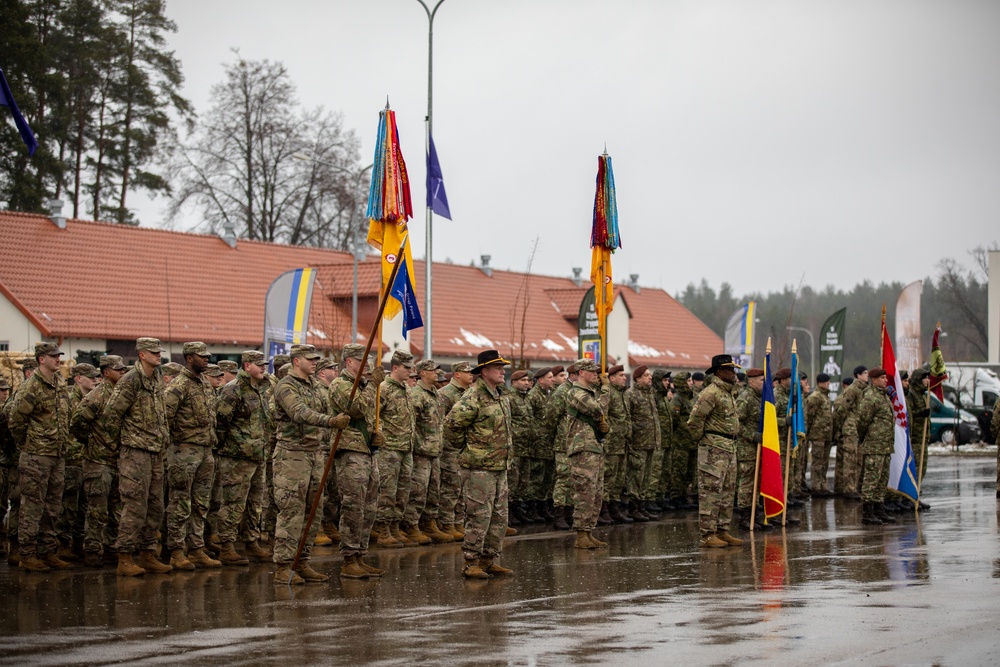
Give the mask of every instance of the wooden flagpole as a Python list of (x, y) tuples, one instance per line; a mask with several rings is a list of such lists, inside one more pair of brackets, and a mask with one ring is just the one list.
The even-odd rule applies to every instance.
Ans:
[[(782, 515), (782, 526), (785, 527), (787, 520), (787, 511), (789, 503), (788, 489), (789, 490), (791, 448), (792, 433), (791, 429), (795, 428), (794, 419), (793, 424), (787, 425), (786, 440), (786, 446), (784, 474), (784, 503)], [(793, 394), (789, 394), (789, 407), (794, 412), (796, 408)], [(797, 341), (793, 338), (792, 351), (793, 356), (797, 354)], [(789, 410), (786, 408), (786, 422)], [(794, 378), (791, 385), (794, 387)]]

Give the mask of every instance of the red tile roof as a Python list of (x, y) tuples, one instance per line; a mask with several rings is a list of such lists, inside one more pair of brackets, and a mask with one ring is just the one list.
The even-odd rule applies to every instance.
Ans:
[[(127, 339), (148, 335), (171, 341), (201, 340), (207, 343), (261, 346), (264, 296), (272, 280), (283, 271), (305, 266), (318, 267), (310, 319), (311, 343), (336, 348), (349, 340), (353, 263), (349, 253), (240, 240), (234, 250), (217, 237), (70, 219), (65, 230), (58, 229), (44, 216), (0, 211), (0, 291), (19, 307), (47, 337)], [(576, 358), (576, 319), (580, 301), (590, 284), (578, 287), (568, 278), (495, 270), (488, 276), (478, 267), (435, 263), (433, 328), (436, 357), (474, 357), (485, 347), (516, 357), (521, 346), (520, 319), (524, 312), (524, 356), (537, 364)], [(631, 313), (629, 350), (631, 365), (702, 368), (722, 349), (722, 340), (661, 289), (618, 287)], [(359, 264), (359, 332), (369, 331), (377, 309), (379, 272), (377, 260), (371, 258)], [(415, 260), (414, 272), (423, 310), (424, 262)], [(423, 354), (424, 329), (409, 334), (414, 353)]]

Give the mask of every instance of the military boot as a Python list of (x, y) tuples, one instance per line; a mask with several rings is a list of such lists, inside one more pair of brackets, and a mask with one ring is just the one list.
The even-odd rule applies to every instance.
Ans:
[(508, 525), (505, 530), (505, 537), (509, 537), (516, 536), (518, 533), (517, 529), (512, 527)]
[(641, 511), (647, 515), (650, 520), (659, 520), (660, 516), (659, 506), (653, 501), (645, 501), (641, 503)]
[(321, 583), (329, 580), (329, 576), (319, 573), (310, 566), (307, 560), (300, 560), (298, 567), (295, 572), (307, 582), (312, 583)]
[(19, 544), (17, 540), (10, 540), (8, 544), (7, 562), (10, 567), (18, 567), (20, 558), (19, 555)]
[(245, 542), (245, 551), (249, 559), (259, 562), (268, 562), (272, 559), (273, 555), (271, 551), (261, 546), (259, 541)]
[(862, 523), (866, 525), (882, 525), (882, 521), (876, 516), (873, 503), (865, 502), (863, 506)]
[(417, 525), (407, 525), (401, 528), (401, 532), (412, 541), (421, 546), (431, 544), (432, 540), (430, 537), (423, 533)]
[(388, 524), (385, 522), (379, 522), (374, 525), (373, 532), (376, 539), (376, 546), (384, 548), (401, 548), (404, 546), (401, 542), (394, 538), (390, 531)]
[(738, 508), (737, 511), (739, 518), (739, 523), (738, 525), (741, 530), (749, 530), (751, 523), (751, 508), (747, 507), (748, 508)]
[(435, 543), (449, 543), (454, 541), (454, 538), (449, 534), (442, 532), (438, 527), (434, 519), (426, 519), (421, 522), (419, 527), (421, 531), (431, 539)]
[(715, 534), (702, 536), (699, 542), (699, 546), (705, 548), (724, 548), (728, 546), (726, 542), (721, 539)]
[[(512, 526), (521, 526), (523, 523), (520, 513), (520, 503), (517, 501), (508, 501), (508, 524)], [(425, 534), (427, 532), (425, 528), (424, 530)], [(423, 530), (423, 525), (421, 527)]]
[(651, 518), (641, 511), (638, 500), (629, 500), (629, 517), (635, 522), (648, 522)]
[(250, 564), (248, 558), (235, 551), (233, 542), (226, 542), (221, 545), (219, 560), (223, 565), (232, 566), (242, 566)]
[(333, 540), (324, 532), (318, 532), (314, 541), (314, 546), (320, 547), (323, 546), (329, 546), (333, 544)]
[(356, 564), (361, 567), (364, 571), (368, 573), (370, 577), (379, 577), (383, 576), (385, 572), (384, 570), (373, 566), (367, 563), (362, 555), (356, 555)]
[(339, 528), (336, 522), (330, 521), (326, 521), (322, 523), (322, 532), (335, 544), (339, 544), (340, 540)]
[(611, 501), (609, 504), (609, 514), (615, 523), (622, 524), (627, 523), (631, 523), (634, 521), (622, 511), (622, 504), (618, 501)]
[(609, 501), (602, 501), (602, 504), (597, 524), (603, 526), (614, 525), (614, 520), (610, 514)]
[(393, 538), (404, 546), (412, 546), (417, 544), (417, 542), (410, 538), (400, 526), (400, 522), (391, 522), (389, 525), (389, 533)]
[(489, 574), (481, 568), (479, 559), (475, 558), (470, 559), (466, 557), (465, 566), (463, 570), (463, 576), (467, 578), (478, 579), (489, 579)]
[(722, 530), (716, 533), (716, 536), (725, 543), (730, 546), (742, 546), (744, 542), (743, 540), (730, 535), (728, 531)]
[(489, 575), (512, 575), (514, 570), (498, 565), (500, 564), (495, 563), (493, 559), (483, 557), (478, 560), (479, 567)]
[(608, 548), (608, 543), (600, 540), (594, 536), (591, 531), (587, 531), (588, 533), (588, 537), (591, 543), (597, 548)]
[(549, 500), (538, 501), (538, 512), (544, 522), (553, 521), (554, 519), (554, 506), (553, 502), (550, 498)]
[(135, 561), (132, 554), (128, 553), (119, 553), (118, 558), (117, 575), (131, 577), (140, 576), (146, 574), (146, 570), (138, 565)]
[(195, 565), (188, 560), (182, 549), (175, 549), (171, 551), (170, 564), (174, 569), (181, 571), (191, 571), (195, 569)]
[(19, 566), (20, 568), (30, 572), (47, 572), (52, 569), (41, 559), (34, 553), (30, 554), (24, 554), (19, 560)]
[(555, 509), (554, 522), (553, 526), (555, 530), (562, 531), (568, 531), (571, 527), (567, 519), (567, 515), (570, 508), (563, 506), (556, 506)]
[(101, 554), (93, 552), (86, 552), (84, 559), (84, 566), (90, 568), (103, 568), (104, 560)]
[(574, 548), (579, 549), (594, 549), (598, 547), (591, 539), (588, 531), (582, 530), (578, 530), (576, 540), (574, 544)]
[(306, 581), (291, 569), (291, 564), (285, 563), (287, 564), (280, 564), (274, 576), (273, 582), (277, 585), (303, 585)]
[(889, 514), (882, 503), (873, 503), (874, 515), (884, 524), (893, 524), (897, 523), (896, 519)]
[(547, 520), (540, 513), (542, 501), (528, 501), (526, 504), (526, 510), (523, 515), (524, 521), (531, 523), (543, 523)]
[(344, 561), (340, 570), (339, 576), (344, 578), (359, 579), (366, 579), (372, 575), (360, 564), (361, 557), (357, 555), (349, 555), (344, 557)]
[(442, 531), (450, 535), (456, 540), (460, 540), (464, 538), (464, 532), (460, 531), (456, 525), (450, 523), (441, 524), (440, 528)]
[(76, 567), (74, 564), (63, 560), (55, 553), (47, 553), (42, 559), (51, 569), (72, 569)]
[(217, 568), (222, 566), (221, 561), (211, 558), (206, 554), (204, 549), (199, 548), (192, 551), (188, 554), (188, 560), (197, 567), (208, 568)]
[(62, 560), (68, 562), (76, 562), (81, 558), (74, 552), (72, 547), (68, 545), (61, 545), (56, 556)]
[(162, 573), (167, 573), (173, 570), (173, 566), (165, 564), (158, 560), (153, 550), (146, 550), (140, 553), (137, 563), (140, 567), (149, 572), (157, 574)]

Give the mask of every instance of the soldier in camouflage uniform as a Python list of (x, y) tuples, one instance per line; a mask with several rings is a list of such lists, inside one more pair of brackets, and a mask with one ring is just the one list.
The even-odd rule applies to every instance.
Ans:
[(478, 354), (478, 365), (472, 372), (479, 377), (474, 384), (453, 407), (445, 420), (445, 429), (452, 441), (464, 445), (460, 455), (460, 465), (468, 472), (464, 496), (466, 511), (463, 551), (465, 560), (464, 577), (482, 579), (494, 575), (512, 574), (511, 570), (494, 562), (501, 552), (508, 521), (508, 501), (507, 470), (512, 447), (510, 407), (506, 399), (499, 391), (504, 384), (505, 368), (510, 362), (502, 358), (495, 349)]
[[(135, 342), (139, 360), (118, 382), (101, 415), (107, 434), (108, 449), (118, 450), (119, 490), (122, 508), (115, 548), (118, 553), (118, 574), (122, 576), (139, 576), (147, 572), (160, 573), (170, 572), (173, 567), (159, 562), (156, 552), (159, 548), (156, 537), (164, 515), (164, 450), (170, 438), (162, 386), (158, 379), (156, 369), (160, 366), (163, 349), (158, 339), (142, 337)], [(138, 550), (140, 554), (137, 562), (133, 556)]]
[(687, 423), (689, 431), (699, 441), (698, 460), (700, 546), (712, 548), (742, 545), (743, 541), (728, 534), (732, 518), (733, 501), (736, 490), (736, 443), (739, 426), (735, 402), (737, 366), (729, 354), (713, 356), (712, 367), (705, 372), (712, 376), (710, 383), (699, 395)]
[[(68, 561), (76, 561), (83, 557), (83, 538), (86, 504), (86, 499), (83, 487), (83, 444), (76, 438), (71, 436), (64, 458), (66, 463), (61, 515), (57, 524), (57, 533), (60, 543), (60, 557)], [(71, 370), (72, 387), (68, 391), (70, 416), (85, 398), (97, 386), (100, 376), (99, 370), (89, 363), (81, 363), (73, 366)]]
[[(461, 502), (463, 494), (464, 477), (458, 460), (462, 445), (449, 439), (448, 430), (443, 430), (443, 447), (440, 464), (441, 470), (440, 503), (438, 520), (442, 531), (450, 534), (457, 539), (464, 537), (461, 518)], [(462, 361), (451, 365), (452, 377), (449, 383), (439, 391), (442, 413), (445, 417), (474, 381), (471, 363)]]
[(108, 429), (103, 413), (116, 385), (128, 369), (121, 356), (107, 355), (100, 358), (99, 365), (103, 379), (102, 383), (85, 397), (73, 412), (70, 428), (73, 435), (83, 446), (83, 485), (86, 496), (86, 506), (83, 548), (85, 565), (89, 567), (102, 567), (104, 553), (111, 553), (117, 536), (121, 507), (118, 474), (118, 450), (109, 440)]
[[(329, 474), (326, 483), (322, 513), (321, 529), (316, 538), (315, 546), (327, 546), (340, 541), (339, 530), (340, 495), (336, 479), (336, 474)], [(338, 374), (337, 364), (332, 358), (326, 357), (317, 361), (314, 376), (318, 388), (322, 394), (329, 414), (334, 414), (330, 405), (329, 387)], [(330, 435), (335, 437), (335, 429)]]
[(696, 509), (697, 505), (690, 496), (698, 491), (695, 486), (698, 463), (698, 443), (690, 433), (687, 424), (693, 405), (693, 394), (689, 372), (681, 371), (674, 376), (675, 396), (670, 400), (673, 419), (673, 436), (671, 460), (671, 497), (678, 509)]
[(386, 442), (376, 454), (380, 476), (379, 493), (375, 529), (378, 546), (396, 548), (396, 541), (402, 545), (429, 544), (432, 540), (422, 533), (417, 525), (403, 524), (405, 510), (409, 496), (413, 462), (413, 445), (414, 417), (408, 394), (407, 380), (414, 366), (412, 355), (397, 349), (390, 362), (390, 373), (380, 386), (380, 427)]
[(829, 398), (829, 388), (830, 378), (828, 374), (820, 373), (817, 377), (817, 387), (807, 398), (804, 405), (807, 433), (812, 463), (810, 474), (810, 485), (813, 497), (827, 497), (831, 495), (827, 485), (827, 475), (831, 448), (833, 444), (833, 427), (832, 404)]
[(860, 500), (861, 460), (861, 454), (859, 444), (860, 440), (857, 427), (858, 412), (862, 398), (869, 385), (869, 374), (865, 366), (859, 366), (854, 369), (854, 381), (843, 393), (843, 401), (840, 407), (840, 417), (842, 437), (840, 445), (843, 449), (843, 497), (850, 500)]
[[(263, 352), (249, 350), (242, 353), (242, 368), (237, 372), (235, 380), (222, 387), (216, 406), (217, 465), (219, 470), (221, 494), (217, 525), (221, 547), (219, 559), (225, 565), (244, 565), (249, 562), (247, 556), (261, 562), (269, 560), (273, 555), (259, 544), (265, 490), (263, 482), (264, 458), (270, 433), (270, 418), (265, 397), (264, 370), (267, 364)], [(246, 557), (235, 551), (234, 544), (240, 537), (246, 546)]]
[(223, 374), (222, 384), (224, 385), (235, 380), (241, 367), (235, 361), (229, 360), (220, 360), (217, 365), (222, 370)]
[(407, 526), (419, 526), (419, 531), (436, 543), (454, 542), (455, 538), (451, 534), (442, 532), (436, 522), (440, 503), (440, 458), (442, 451), (443, 423), (440, 400), (434, 381), (440, 366), (431, 359), (424, 359), (414, 366), (419, 378), (416, 385), (410, 388), (408, 394), (414, 418), (413, 457), (413, 470), (410, 482), (410, 493), (403, 520)]
[(543, 367), (535, 372), (534, 377), (535, 383), (528, 392), (527, 398), (533, 417), (533, 424), (530, 443), (526, 455), (522, 456), (521, 483), (524, 489), (524, 502), (523, 517), (525, 521), (536, 523), (545, 522), (548, 502), (546, 479), (547, 461), (553, 460), (552, 444), (542, 426), (546, 406), (554, 384), (554, 378), (551, 368)]
[(208, 381), (209, 386), (212, 390), (212, 396), (214, 397), (216, 393), (224, 383), (225, 372), (216, 364), (207, 364), (203, 373), (204, 378)]
[[(350, 344), (341, 349), (341, 373), (331, 384), (330, 393), (331, 410), (346, 414), (349, 418), (348, 425), (343, 429), (335, 456), (335, 467), (341, 499), (339, 531), (340, 535), (340, 553), (345, 557), (339, 576), (347, 578), (365, 578), (381, 576), (383, 571), (364, 562), (363, 558), (368, 550), (370, 536), (375, 522), (379, 477), (377, 458), (374, 454), (382, 442), (382, 435), (375, 430), (376, 387), (384, 380), (384, 372), (380, 365), (373, 369), (370, 380), (357, 376), (363, 372), (365, 362), (364, 345)], [(350, 395), (357, 377), (358, 389), (352, 401)]]
[(669, 401), (669, 372), (662, 370), (658, 370), (653, 373), (652, 382), (653, 393), (660, 427), (660, 446), (654, 451), (650, 469), (647, 499), (651, 503), (650, 507), (654, 513), (672, 507), (672, 503), (667, 502), (667, 497), (670, 463), (670, 454), (673, 427), (672, 418), (672, 412)]
[[(556, 492), (555, 487), (557, 474), (556, 470), (557, 462), (554, 448), (549, 455), (549, 449), (552, 445), (552, 434), (541, 433), (541, 437), (548, 440), (542, 444), (541, 451), (546, 455), (543, 486), (544, 490), (543, 497), (546, 501), (539, 512), (544, 520), (554, 520), (555, 516), (553, 509)], [(549, 394), (550, 400), (555, 390), (563, 384), (576, 379), (574, 375), (571, 379), (569, 369), (559, 365), (551, 367), (553, 376), (551, 390)]]
[(841, 378), (840, 390), (836, 398), (833, 402), (832, 435), (835, 447), (834, 484), (832, 495), (837, 496), (842, 496), (844, 491), (843, 470), (844, 463), (843, 450), (843, 411), (844, 393), (853, 381), (853, 376)]
[(160, 368), (160, 379), (164, 385), (168, 385), (183, 372), (184, 367), (178, 363), (172, 362), (164, 363)]
[(882, 503), (888, 485), (890, 460), (894, 445), (895, 417), (891, 401), (887, 393), (888, 378), (884, 369), (876, 368), (868, 372), (870, 386), (866, 389), (858, 407), (856, 425), (862, 457), (862, 480), (863, 523), (875, 525), (896, 522), (885, 511)]
[(351, 419), (346, 414), (330, 415), (322, 393), (313, 380), (316, 362), (322, 358), (312, 345), (298, 344), (291, 347), (291, 370), (276, 385), (274, 391), (274, 427), (277, 433), (277, 441), (273, 456), (274, 496), (278, 511), (275, 530), (273, 560), (278, 566), (274, 579), (275, 584), (297, 584), (328, 581), (329, 577), (314, 570), (308, 561), (319, 527), (317, 522), (312, 522), (297, 568), (292, 572), (292, 565), (303, 530), (309, 505), (316, 501), (322, 504), (322, 493), (317, 497), (327, 456), (330, 428), (344, 429)]
[(14, 404), (8, 414), (9, 428), (16, 441), (21, 442), (18, 466), (21, 492), (21, 502), (19, 516), (20, 567), (30, 571), (47, 571), (53, 567), (63, 569), (73, 566), (58, 557), (59, 545), (56, 533), (56, 522), (60, 516), (65, 464), (64, 457), (70, 438), (68, 393), (59, 370), (61, 350), (53, 343), (37, 343), (33, 354), (40, 367), (17, 392)]
[(647, 366), (639, 365), (633, 372), (633, 386), (626, 391), (625, 395), (632, 426), (632, 438), (628, 445), (627, 493), (629, 504), (629, 516), (635, 521), (648, 521), (653, 518), (646, 510), (645, 499), (650, 480), (653, 455), (661, 446), (661, 432), (655, 397), (652, 387), (652, 375)]
[(13, 439), (10, 433), (6, 417), (3, 413), (3, 408), (10, 396), (10, 385), (4, 376), (0, 376), (0, 556), (6, 551), (8, 538), (6, 517), (9, 504), (10, 478), (10, 471), (13, 467), (13, 456), (14, 448)]
[(926, 472), (927, 458), (925, 439), (925, 430), (927, 430), (926, 440), (929, 440), (929, 422), (930, 410), (928, 406), (929, 386), (930, 380), (929, 375), (924, 369), (917, 369), (913, 371), (908, 391), (906, 393), (906, 400), (910, 423), (910, 431), (913, 454), (920, 469), (918, 478), (922, 481), (923, 477)]
[(750, 368), (746, 373), (746, 385), (739, 393), (736, 400), (736, 409), (739, 428), (736, 448), (737, 456), (736, 486), (737, 492), (736, 506), (740, 521), (740, 527), (749, 531), (754, 497), (754, 480), (758, 448), (762, 440), (760, 428), (760, 408), (764, 378), (764, 370), (757, 368)]
[[(20, 504), (20, 490), (18, 466), (20, 455), (20, 441), (23, 441), (23, 433), (16, 439), (9, 427), (9, 421), (18, 391), (25, 385), (22, 381), (9, 397), (4, 405), (0, 421), (6, 429), (6, 435), (8, 442), (6, 449), (7, 454), (4, 458), (9, 462), (6, 476), (8, 487), (8, 495), (10, 506), (7, 525), (8, 545), (8, 564), (14, 568), (19, 564), (18, 519)], [(33, 358), (27, 358), (18, 362), (24, 378), (26, 382), (38, 368), (38, 361)]]
[(631, 424), (625, 394), (626, 377), (623, 366), (617, 364), (608, 370), (609, 384), (607, 418), (610, 429), (602, 444), (605, 456), (603, 501), (607, 503), (608, 515), (615, 523), (631, 523), (632, 519), (623, 510), (621, 501), (625, 488), (627, 457), (627, 444), (631, 439)]
[(568, 394), (573, 382), (578, 379), (575, 363), (567, 369), (568, 380), (556, 386), (546, 405), (543, 423), (543, 432), (548, 441), (552, 443), (554, 458), (555, 479), (553, 484), (552, 497), (555, 509), (554, 529), (559, 530), (570, 530), (572, 496), (571, 491), (571, 474), (567, 455), (565, 449), (565, 423)]
[(573, 526), (577, 533), (575, 548), (590, 549), (606, 547), (608, 543), (593, 537), (592, 532), (597, 523), (603, 494), (604, 457), (602, 441), (610, 430), (606, 412), (610, 393), (601, 391), (599, 380), (599, 366), (591, 359), (580, 359), (575, 364), (577, 370), (578, 380), (572, 384), (567, 397), (567, 416), (565, 422), (566, 451), (569, 463), (573, 488)]
[[(265, 453), (265, 501), (262, 534), (262, 540), (273, 542), (277, 513), (277, 507), (274, 497), (273, 470), (273, 454), (277, 440), (277, 434), (274, 428), (272, 427), (267, 449)], [(275, 372), (266, 376), (269, 387), (264, 391), (268, 401), (268, 409), (273, 426), (275, 410), (273, 393), (278, 381), (287, 375), (287, 371), (282, 372), (280, 369), (290, 365), (290, 357), (287, 353), (275, 354), (271, 361)]]
[(165, 389), (164, 398), (171, 437), (171, 444), (166, 453), (166, 479), (169, 491), (166, 511), (167, 521), (167, 546), (171, 553), (170, 565), (176, 570), (192, 570), (196, 567), (221, 567), (221, 562), (210, 557), (205, 552), (204, 531), (210, 505), (216, 467), (213, 450), (216, 444), (215, 396), (212, 387), (203, 375), (207, 368), (210, 355), (207, 346), (201, 342), (184, 343), (183, 351), (186, 367)]
[[(526, 484), (530, 470), (529, 457), (534, 438), (534, 418), (528, 394), (532, 385), (532, 378), (526, 370), (518, 370), (511, 375), (510, 390), (508, 396), (511, 412), (511, 419), (513, 454), (508, 473), (508, 482), (510, 499), (509, 506), (509, 522), (513, 527), (525, 521), (520, 508), (526, 499)], [(526, 470), (528, 474), (522, 475), (522, 470)]]

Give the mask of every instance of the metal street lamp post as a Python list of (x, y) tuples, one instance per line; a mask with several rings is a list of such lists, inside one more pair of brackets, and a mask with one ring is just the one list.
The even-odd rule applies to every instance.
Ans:
[(790, 331), (798, 331), (806, 333), (810, 339), (810, 381), (815, 382), (814, 350), (814, 337), (812, 332), (808, 329), (801, 327), (787, 326), (786, 329)]
[[(425, 341), (423, 355), (427, 359), (432, 358), (433, 354), (432, 319), (432, 265), (433, 261), (432, 248), (432, 223), (433, 213), (428, 200), (426, 209), (425, 264), (425, 311), (423, 315)], [(425, 10), (429, 21), (428, 28), (428, 97), (426, 121), (426, 128), (425, 155), (429, 155), (432, 127), (433, 77), (433, 21), (437, 11), (444, 0), (438, 0), (431, 9), (424, 0), (417, 0)]]

